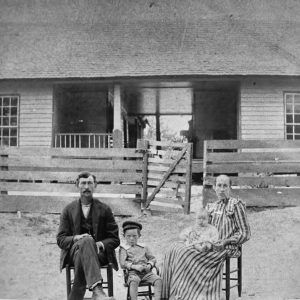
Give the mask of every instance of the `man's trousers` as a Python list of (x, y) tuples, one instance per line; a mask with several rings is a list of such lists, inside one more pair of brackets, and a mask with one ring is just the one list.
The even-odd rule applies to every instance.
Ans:
[(95, 242), (92, 237), (84, 237), (73, 244), (73, 245), (70, 251), (70, 261), (73, 266), (74, 264), (74, 280), (72, 288), (68, 300), (82, 300), (84, 296), (87, 286), (90, 290), (97, 283), (102, 283), (102, 278), (100, 268), (101, 265), (106, 265), (108, 262), (104, 252), (97, 253), (97, 247)]

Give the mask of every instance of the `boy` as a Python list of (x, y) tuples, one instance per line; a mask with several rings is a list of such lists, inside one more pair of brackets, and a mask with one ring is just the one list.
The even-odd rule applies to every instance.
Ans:
[(160, 277), (151, 271), (154, 266), (155, 266), (156, 260), (147, 246), (144, 245), (137, 241), (141, 236), (140, 232), (143, 226), (139, 223), (134, 221), (125, 221), (122, 226), (125, 239), (126, 243), (120, 245), (119, 256), (119, 261), (122, 269), (127, 269), (129, 273), (128, 280), (129, 289), (131, 300), (137, 300), (138, 287), (141, 280), (145, 282), (150, 283), (154, 286), (154, 299), (157, 300), (161, 299), (161, 295), (162, 281)]

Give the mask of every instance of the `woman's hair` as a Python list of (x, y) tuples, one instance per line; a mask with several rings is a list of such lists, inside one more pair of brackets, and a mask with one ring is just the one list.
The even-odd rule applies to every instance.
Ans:
[(229, 184), (230, 188), (232, 185), (232, 180), (231, 179), (228, 175), (222, 174), (214, 178), (214, 186), (216, 186), (217, 179), (221, 176), (226, 176), (229, 180)]

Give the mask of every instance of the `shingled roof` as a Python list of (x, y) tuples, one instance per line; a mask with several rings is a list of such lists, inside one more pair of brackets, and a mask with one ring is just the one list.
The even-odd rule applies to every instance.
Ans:
[(183, 1), (171, 0), (160, 1), (132, 0), (109, 1), (89, 0), (84, 1), (58, 0), (41, 0), (11, 1), (0, 0), (0, 79), (37, 78), (105, 78), (151, 76), (160, 76), (237, 75), (300, 75), (300, 1), (267, 0), (263, 1), (219, 0), (187, 0)]

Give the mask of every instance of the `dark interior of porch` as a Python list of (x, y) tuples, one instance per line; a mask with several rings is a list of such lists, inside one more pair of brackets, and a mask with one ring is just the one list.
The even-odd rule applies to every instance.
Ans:
[[(71, 84), (56, 87), (54, 95), (54, 143), (67, 147), (80, 147), (84, 148), (91, 147), (96, 147), (96, 145), (104, 146), (108, 142), (102, 134), (112, 133), (113, 119), (113, 115), (112, 108), (108, 100), (108, 89), (102, 86), (91, 84)], [(61, 140), (57, 139), (62, 136)]]

